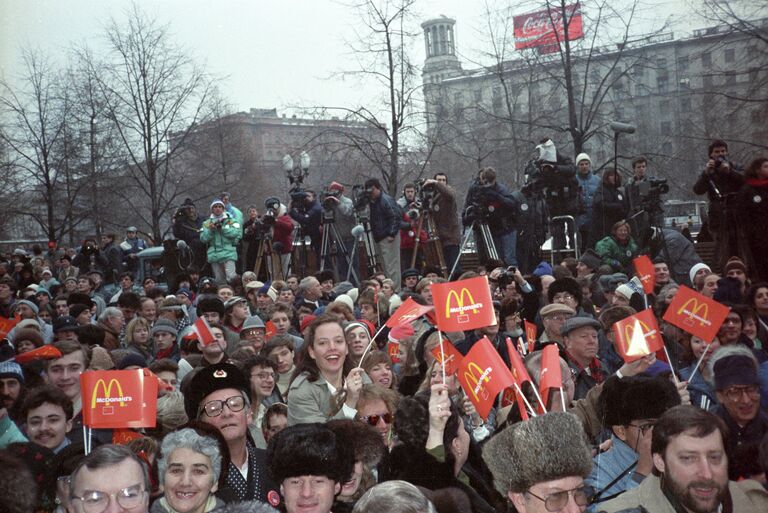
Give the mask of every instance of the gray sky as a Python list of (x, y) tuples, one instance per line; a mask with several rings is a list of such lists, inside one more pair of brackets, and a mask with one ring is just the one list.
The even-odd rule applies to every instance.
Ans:
[[(343, 79), (333, 73), (355, 68), (343, 38), (352, 38), (355, 17), (343, 4), (327, 0), (137, 0), (140, 6), (158, 20), (169, 23), (175, 42), (191, 50), (196, 59), (211, 73), (224, 78), (220, 89), (237, 110), (246, 110), (251, 107), (276, 107), (281, 110), (294, 106), (369, 104), (377, 96), (376, 88), (352, 78)], [(76, 43), (86, 41), (98, 51), (104, 26), (111, 15), (120, 21), (130, 3), (123, 0), (0, 0), (0, 75), (12, 82), (19, 72), (20, 48), (27, 45), (43, 50), (56, 61), (64, 61), (67, 48)], [(483, 39), (485, 2), (476, 0), (421, 0), (416, 4), (420, 15), (413, 29), (423, 20), (443, 14), (457, 19), (457, 42), (466, 67), (474, 67), (466, 59), (477, 59), (484, 46)], [(658, 12), (689, 20), (681, 1), (653, 0), (665, 6), (660, 10), (647, 10), (640, 19), (648, 25), (659, 22)], [(414, 46), (414, 60), (420, 65), (423, 61), (423, 41), (420, 36)], [(490, 0), (493, 5), (508, 5)]]

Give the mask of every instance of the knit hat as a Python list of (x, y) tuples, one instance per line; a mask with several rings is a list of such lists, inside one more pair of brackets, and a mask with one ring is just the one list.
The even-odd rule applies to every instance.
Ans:
[(31, 329), (36, 330), (39, 334), (41, 331), (40, 324), (37, 319), (25, 319), (16, 324), (15, 328), (17, 331), (22, 330)]
[[(349, 307), (350, 310), (354, 312), (354, 303), (352, 298), (347, 294), (341, 294), (335, 298), (334, 302), (340, 302), (344, 304)], [(355, 290), (357, 289), (352, 289)]]
[(538, 265), (535, 269), (532, 274), (539, 277), (546, 275), (552, 275), (553, 270), (550, 264), (546, 262), (542, 261)]
[(398, 294), (393, 294), (389, 299), (389, 310), (388, 314), (391, 316), (402, 304), (402, 299)]
[(116, 368), (108, 350), (100, 346), (93, 346), (90, 361), (89, 370), (110, 370)]
[(266, 295), (272, 299), (273, 303), (277, 298), (277, 291), (270, 284), (266, 284), (260, 288), (257, 293), (259, 295)]
[(234, 307), (236, 305), (240, 303), (247, 303), (246, 299), (240, 296), (234, 296), (232, 297), (226, 301), (225, 306), (225, 311), (227, 311)]
[(591, 450), (586, 442), (582, 426), (575, 416), (569, 413), (557, 412), (550, 412), (516, 424), (504, 430), (489, 440), (483, 449), (483, 457), (494, 477), (494, 485), (505, 498), (509, 492), (522, 493), (538, 483), (574, 476), (585, 477), (590, 473), (592, 466)]
[(31, 301), (24, 299), (20, 300), (17, 300), (14, 304), (12, 308), (12, 314), (16, 310), (19, 305), (25, 305), (29, 307), (35, 314), (36, 316), (39, 312), (39, 309), (37, 305)]
[(714, 373), (715, 389), (719, 391), (725, 390), (731, 386), (759, 385), (760, 383), (758, 378), (756, 365), (752, 357), (744, 354), (735, 354), (722, 357), (715, 362), (713, 368)]
[(117, 366), (117, 370), (123, 370), (131, 366), (136, 366), (140, 368), (144, 368), (148, 366), (145, 358), (139, 354), (135, 352), (131, 351), (120, 360)]
[(745, 263), (737, 256), (732, 256), (727, 262), (724, 268), (724, 274), (726, 274), (732, 270), (739, 269), (746, 274), (747, 270)]
[(582, 152), (583, 153), (578, 154), (575, 161), (577, 165), (582, 161), (585, 160), (589, 162), (591, 165), (591, 160), (590, 156), (586, 153)]
[(12, 378), (17, 379), (20, 383), (24, 384), (24, 377), (23, 372), (21, 366), (17, 363), (13, 361), (7, 360), (9, 361), (0, 362), (0, 379), (5, 378)]
[(634, 291), (628, 284), (621, 284), (621, 285), (617, 287), (614, 293), (620, 295), (628, 300), (630, 300)]
[(52, 276), (53, 275), (52, 271), (48, 268), (44, 268), (41, 273), (41, 275), (43, 275), (47, 274)]
[(202, 368), (193, 376), (185, 393), (185, 409), (190, 420), (198, 418), (198, 412), (201, 402), (209, 395), (217, 390), (228, 389), (238, 390), (250, 397), (250, 382), (237, 366), (229, 363), (223, 362)]
[(691, 283), (693, 283), (695, 275), (702, 269), (706, 269), (711, 272), (711, 269), (707, 264), (703, 263), (698, 263), (691, 267), (691, 268), (689, 272), (689, 276)]
[(71, 316), (76, 319), (77, 317), (85, 311), (90, 311), (90, 308), (88, 306), (78, 303), (71, 305), (69, 310), (70, 312), (70, 316)]
[(598, 254), (594, 250), (590, 248), (588, 249), (580, 256), (579, 261), (586, 266), (592, 270), (596, 270), (601, 266), (602, 260)]
[(349, 322), (344, 325), (344, 333), (347, 334), (353, 329), (357, 327), (361, 327), (365, 328), (368, 333), (368, 337), (372, 337), (375, 332), (375, 328), (369, 321), (365, 320), (357, 320)]
[(170, 333), (175, 337), (179, 334), (174, 323), (167, 319), (158, 319), (155, 323), (151, 330), (150, 335), (153, 336), (157, 333), (161, 332)]
[(611, 378), (606, 381), (599, 398), (599, 406), (604, 427), (608, 427), (616, 425), (627, 425), (636, 420), (659, 418), (664, 412), (680, 403), (680, 397), (671, 381), (664, 377), (631, 376), (620, 379), (616, 378)]
[(351, 474), (354, 466), (354, 450), (351, 444), (339, 438), (328, 426), (318, 423), (312, 424), (300, 424), (288, 427), (278, 433), (267, 447), (267, 463), (270, 475), (276, 483), (282, 483), (286, 478), (305, 475), (324, 476), (338, 483), (344, 483)]
[(215, 199), (211, 202), (210, 207), (211, 210), (217, 204), (222, 206), (223, 207), (225, 206), (223, 202), (219, 199)]

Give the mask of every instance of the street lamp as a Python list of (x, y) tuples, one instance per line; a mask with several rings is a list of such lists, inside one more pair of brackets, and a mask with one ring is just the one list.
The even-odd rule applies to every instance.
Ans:
[(307, 177), (310, 165), (310, 156), (306, 151), (302, 151), (299, 156), (299, 163), (295, 164), (293, 157), (289, 154), (284, 155), (282, 162), (283, 168), (288, 178), (291, 185), (291, 190), (299, 189), (303, 183), (303, 179)]

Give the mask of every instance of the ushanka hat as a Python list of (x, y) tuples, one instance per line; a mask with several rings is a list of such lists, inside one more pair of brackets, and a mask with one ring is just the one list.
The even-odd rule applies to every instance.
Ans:
[(229, 363), (219, 363), (201, 368), (193, 377), (185, 394), (185, 409), (189, 419), (196, 419), (201, 402), (210, 394), (218, 390), (227, 389), (233, 389), (241, 391), (247, 398), (250, 394), (250, 382), (237, 366)]
[(656, 419), (669, 409), (680, 404), (680, 397), (673, 383), (664, 377), (633, 376), (621, 378), (612, 377), (607, 380), (600, 395), (598, 409), (604, 427), (619, 425), (628, 425), (633, 421), (648, 419)]
[(549, 481), (571, 476), (586, 477), (590, 473), (592, 466), (591, 452), (586, 442), (582, 426), (574, 414), (559, 412), (550, 412), (513, 425), (492, 438), (483, 448), (483, 457), (494, 477), (494, 486), (503, 496), (507, 496), (508, 492), (523, 493), (537, 483)]
[(271, 477), (277, 483), (281, 483), (287, 478), (307, 475), (324, 476), (338, 483), (346, 482), (352, 474), (355, 461), (354, 449), (351, 444), (337, 437), (336, 433), (324, 424), (315, 423), (311, 424), (300, 424), (288, 427), (278, 433), (267, 447), (267, 463)]

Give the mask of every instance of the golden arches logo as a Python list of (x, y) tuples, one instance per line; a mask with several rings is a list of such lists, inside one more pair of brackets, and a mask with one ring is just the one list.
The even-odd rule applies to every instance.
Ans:
[[(450, 291), (446, 299), (445, 310), (445, 317), (449, 318), (451, 313), (455, 313), (458, 314), (457, 321), (460, 323), (468, 322), (469, 318), (465, 313), (466, 311), (471, 310), (475, 314), (479, 313), (479, 309), (483, 307), (483, 303), (475, 303), (474, 297), (472, 295), (466, 287), (462, 288), (460, 294), (455, 290)], [(456, 299), (456, 307), (451, 308), (452, 298)], [(468, 300), (468, 304), (465, 305), (465, 300)]]
[(414, 306), (401, 314), (399, 317), (400, 321), (398, 322), (402, 323), (406, 322), (410, 322), (416, 319), (420, 316), (418, 312), (419, 312), (418, 306)]
[(624, 333), (625, 334), (626, 354), (630, 356), (646, 355), (649, 351), (649, 347), (647, 339), (652, 339), (658, 334), (654, 328), (653, 330), (644, 322), (636, 319), (634, 323), (626, 325)]
[(636, 320), (635, 323), (629, 324), (625, 327), (625, 340), (631, 341), (635, 334), (638, 328), (643, 338), (647, 338), (656, 334), (655, 330), (651, 330), (649, 326), (643, 321)]
[(712, 322), (707, 318), (709, 313), (709, 305), (703, 302), (699, 302), (695, 297), (689, 299), (678, 309), (677, 314), (685, 314), (686, 318), (684, 322), (689, 325), (693, 325), (694, 320), (699, 322), (700, 326), (711, 326)]
[(464, 373), (464, 377), (470, 387), (470, 391), (476, 401), (481, 400), (485, 401), (489, 399), (489, 394), (485, 387), (485, 383), (490, 383), (490, 378), (491, 368), (482, 369), (480, 366), (473, 362), (471, 362)]
[[(112, 378), (107, 385), (104, 379), (99, 379), (94, 386), (91, 402), (91, 409), (95, 409), (98, 403), (99, 404), (103, 405), (104, 412), (105, 414), (112, 409), (114, 403), (118, 403), (122, 407), (126, 406), (126, 403), (132, 400), (132, 397), (124, 397), (122, 387), (118, 379)], [(114, 385), (118, 394), (117, 397), (112, 397), (112, 391)], [(99, 396), (98, 392), (100, 387), (104, 393), (103, 396)]]

